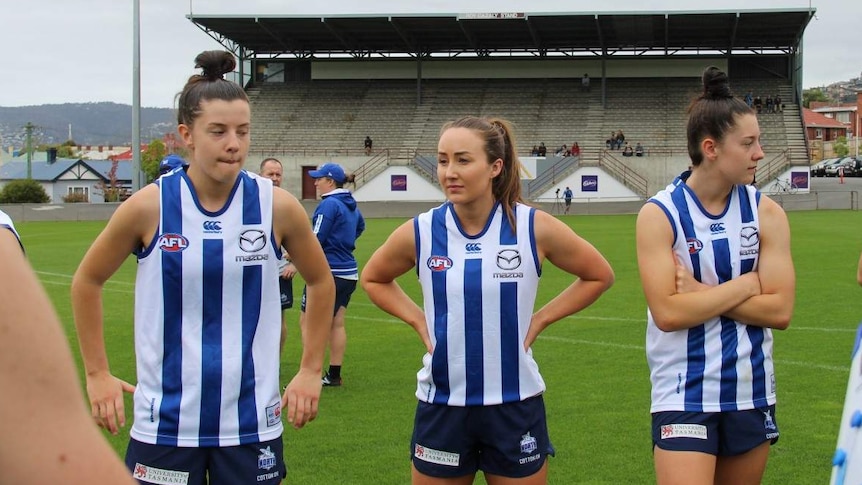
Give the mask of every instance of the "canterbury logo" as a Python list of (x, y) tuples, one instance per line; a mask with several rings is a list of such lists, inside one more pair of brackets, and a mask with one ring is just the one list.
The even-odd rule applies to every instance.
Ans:
[(207, 232), (221, 232), (222, 229), (220, 225), (220, 221), (203, 221), (203, 230)]
[(468, 253), (477, 253), (481, 252), (481, 244), (479, 243), (467, 243), (469, 244), (465, 244), (465, 251)]
[(518, 250), (510, 249), (506, 249), (498, 252), (496, 259), (496, 263), (499, 268), (503, 270), (515, 270), (521, 265), (521, 256)]
[(723, 223), (714, 223), (710, 225), (710, 232), (713, 234), (724, 233), (725, 231), (725, 227)]
[(239, 246), (244, 252), (248, 252), (250, 253), (259, 251), (265, 247), (266, 243), (266, 236), (264, 232), (259, 230), (246, 230), (239, 236)]

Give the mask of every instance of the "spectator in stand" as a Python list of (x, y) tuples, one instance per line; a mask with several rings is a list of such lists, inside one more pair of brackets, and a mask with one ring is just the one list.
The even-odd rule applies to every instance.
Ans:
[(773, 113), (774, 111), (773, 99), (770, 94), (766, 96), (765, 103), (766, 113)]
[(567, 154), (568, 150), (566, 145), (564, 143), (555, 153), (555, 155), (560, 156), (568, 156)]
[(763, 103), (759, 95), (755, 96), (753, 102), (753, 106), (755, 110), (758, 115), (762, 112)]
[(590, 89), (590, 79), (589, 74), (585, 73), (581, 81), (581, 90), (584, 91), (589, 91)]
[(635, 156), (640, 157), (644, 156), (644, 148), (640, 142), (638, 142), (635, 147), (634, 152), (635, 152)]
[(365, 155), (370, 155), (371, 152), (373, 147), (373, 140), (369, 137), (371, 136), (366, 136), (364, 142)]
[(634, 152), (633, 148), (628, 144), (630, 143), (626, 143), (624, 148), (623, 149), (622, 155), (626, 157), (630, 157), (633, 156)]
[(774, 106), (775, 112), (779, 113), (783, 112), (784, 106), (782, 102), (781, 96), (777, 94), (774, 98)]
[(540, 144), (538, 150), (538, 156), (543, 157), (547, 156), (546, 155), (547, 150), (545, 145), (544, 142), (540, 142)]
[(616, 149), (620, 149), (622, 148), (625, 141), (625, 136), (622, 130), (617, 131), (616, 140)]
[(745, 102), (749, 107), (753, 107), (753, 97), (751, 91), (749, 90), (746, 94), (744, 98)]
[(609, 138), (607, 139), (606, 140), (606, 148), (609, 149), (613, 149), (615, 144), (616, 136), (616, 132), (612, 131)]
[(577, 142), (574, 142), (571, 148), (571, 155), (576, 157), (581, 155), (580, 154), (580, 148)]
[(538, 146), (537, 145), (533, 145), (533, 146), (530, 153), (531, 156), (538, 156), (539, 152)]

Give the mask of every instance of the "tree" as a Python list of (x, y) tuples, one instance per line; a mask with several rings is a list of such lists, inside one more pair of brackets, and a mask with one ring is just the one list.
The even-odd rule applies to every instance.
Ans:
[(849, 152), (849, 148), (847, 144), (847, 138), (843, 136), (839, 136), (836, 140), (833, 145), (833, 151), (837, 157), (843, 157), (847, 156)]
[(119, 202), (122, 191), (122, 188), (118, 181), (117, 175), (118, 165), (118, 160), (112, 160), (111, 168), (108, 173), (108, 181), (100, 180), (96, 185), (95, 190), (103, 195), (104, 202)]
[(31, 179), (14, 180), (6, 184), (0, 192), (0, 203), (8, 204), (27, 203), (46, 203), (50, 201), (50, 197), (40, 183)]
[(165, 145), (161, 140), (157, 139), (151, 141), (142, 154), (141, 159), (141, 167), (145, 174), (147, 183), (148, 183), (157, 178), (159, 174), (159, 162), (165, 157), (167, 153)]
[(818, 101), (822, 102), (829, 101), (829, 99), (825, 93), (819, 88), (810, 88), (812, 89), (803, 90), (803, 106), (809, 109), (811, 101)]

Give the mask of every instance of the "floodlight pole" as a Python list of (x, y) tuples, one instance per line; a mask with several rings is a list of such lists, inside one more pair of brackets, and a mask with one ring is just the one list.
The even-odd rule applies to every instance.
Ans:
[(132, 93), (133, 97), (132, 108), (132, 190), (134, 193), (141, 188), (140, 171), (141, 173), (140, 126), (140, 13), (140, 0), (133, 0), (133, 86)]

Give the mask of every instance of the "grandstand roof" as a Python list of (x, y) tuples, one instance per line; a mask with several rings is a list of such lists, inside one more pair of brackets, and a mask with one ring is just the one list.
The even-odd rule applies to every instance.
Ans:
[(666, 55), (732, 51), (775, 52), (794, 53), (815, 10), (803, 9), (772, 9), (768, 10), (567, 13), (532, 13), (510, 12), (464, 14), (329, 15), (322, 16), (226, 15), (187, 16), (200, 28), (232, 50), (244, 49), (244, 57), (325, 57), (329, 55), (361, 56), (402, 54), (417, 55), (440, 54), (457, 55), (462, 53), (485, 55), (492, 53), (527, 53), (541, 55), (554, 52), (572, 54), (656, 53)]

